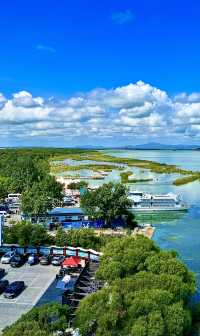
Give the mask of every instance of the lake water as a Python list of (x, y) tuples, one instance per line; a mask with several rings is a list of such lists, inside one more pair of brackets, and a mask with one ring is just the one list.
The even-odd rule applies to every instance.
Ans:
[[(160, 247), (167, 249), (173, 249), (177, 250), (181, 258), (196, 275), (198, 285), (200, 290), (200, 182), (195, 182), (182, 186), (177, 187), (172, 185), (172, 183), (174, 176), (168, 175), (158, 175), (147, 172), (143, 172), (143, 175), (157, 175), (156, 179), (149, 183), (135, 185), (130, 187), (132, 188), (155, 193), (165, 193), (171, 191), (180, 194), (184, 201), (188, 203), (190, 207), (189, 211), (185, 213), (173, 213), (154, 215), (147, 215), (140, 217), (141, 221), (150, 223), (156, 227), (155, 234), (153, 238)], [(200, 151), (185, 151), (151, 150), (123, 151), (105, 151), (114, 156), (153, 160), (161, 163), (174, 164), (184, 168), (200, 171)]]
[[(174, 249), (178, 251), (180, 257), (196, 275), (199, 290), (200, 292), (200, 184), (198, 181), (178, 187), (172, 184), (173, 180), (179, 176), (175, 174), (157, 174), (146, 170), (133, 167), (126, 170), (132, 170), (134, 178), (138, 179), (147, 178), (153, 179), (149, 182), (146, 182), (129, 185), (131, 189), (135, 189), (155, 193), (164, 193), (173, 192), (181, 195), (183, 201), (187, 202), (189, 206), (189, 211), (184, 213), (176, 212), (161, 213), (151, 215), (147, 214), (139, 217), (137, 221), (144, 223), (150, 223), (156, 228), (155, 233), (153, 238), (158, 245), (165, 249)], [(179, 150), (175, 151), (169, 150), (106, 150), (102, 152), (118, 157), (122, 157), (142, 159), (156, 161), (160, 163), (173, 164), (186, 169), (200, 171), (200, 151), (184, 150)], [(120, 171), (116, 168), (106, 176), (104, 180), (97, 180), (87, 179), (90, 185), (100, 185), (112, 181), (120, 181)], [(76, 171), (63, 173), (63, 175), (68, 174), (74, 175), (78, 173), (83, 177), (91, 176), (92, 171), (88, 170), (82, 170), (78, 172)], [(66, 164), (83, 164), (87, 162), (66, 162)]]
[(140, 159), (156, 161), (160, 163), (173, 164), (178, 166), (182, 168), (194, 170), (200, 170), (200, 150), (165, 150), (121, 150), (117, 151), (107, 150), (107, 153), (117, 157), (124, 157)]

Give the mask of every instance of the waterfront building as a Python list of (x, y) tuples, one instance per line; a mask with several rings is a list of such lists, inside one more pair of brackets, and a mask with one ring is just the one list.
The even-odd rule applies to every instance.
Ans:
[(68, 229), (86, 227), (90, 227), (97, 228), (102, 227), (104, 221), (100, 220), (89, 220), (88, 217), (81, 208), (77, 207), (70, 207), (66, 208), (62, 207), (57, 207), (48, 212), (48, 224), (50, 228), (56, 227), (57, 226), (61, 226)]

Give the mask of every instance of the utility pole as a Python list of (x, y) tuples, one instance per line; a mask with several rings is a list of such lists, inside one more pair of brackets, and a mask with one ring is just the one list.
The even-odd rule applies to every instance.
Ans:
[(2, 216), (4, 215), (0, 216), (0, 248), (3, 244), (3, 235), (4, 221), (4, 216)]

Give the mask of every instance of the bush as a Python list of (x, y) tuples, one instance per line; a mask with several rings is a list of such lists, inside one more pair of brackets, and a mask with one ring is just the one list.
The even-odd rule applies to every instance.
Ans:
[(82, 336), (93, 334), (97, 336), (111, 336), (115, 335), (124, 336), (182, 336), (187, 334), (191, 330), (192, 322), (192, 314), (188, 307), (188, 302), (190, 297), (196, 289), (194, 277), (181, 262), (177, 258), (175, 252), (162, 251), (151, 241), (147, 238), (139, 236), (137, 238), (127, 237), (115, 239), (107, 244), (103, 250), (100, 265), (96, 275), (106, 282), (106, 286), (102, 289), (82, 300), (77, 310), (75, 324), (80, 330)]
[(4, 329), (3, 336), (51, 336), (55, 332), (59, 330), (63, 331), (67, 328), (68, 320), (68, 316), (69, 310), (67, 305), (63, 306), (57, 303), (49, 303), (51, 304), (46, 304), (42, 306), (33, 308), (33, 309), (23, 316), (16, 322), (11, 326)]

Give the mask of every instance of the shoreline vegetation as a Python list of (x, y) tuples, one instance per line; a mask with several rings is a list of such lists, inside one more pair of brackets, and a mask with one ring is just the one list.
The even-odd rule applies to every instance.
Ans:
[(128, 183), (133, 183), (148, 182), (152, 181), (154, 179), (149, 178), (135, 179), (130, 178), (132, 179), (128, 178), (133, 175), (133, 172), (129, 171), (125, 172), (120, 173), (121, 181), (121, 183), (127, 184)]
[[(89, 169), (97, 173), (111, 172), (112, 170), (116, 169), (123, 172), (120, 173), (122, 183), (132, 183), (147, 182), (153, 179), (128, 179), (134, 173), (130, 171), (121, 171), (126, 168), (130, 168), (134, 167), (150, 171), (151, 172), (159, 174), (174, 174), (185, 175), (182, 177), (178, 177), (173, 181), (173, 185), (180, 186), (200, 179), (200, 172), (193, 172), (195, 171), (180, 168), (175, 165), (170, 165), (163, 163), (159, 163), (154, 161), (142, 160), (137, 159), (116, 157), (108, 154), (103, 153), (102, 151), (88, 150), (84, 150), (78, 151), (74, 150), (65, 154), (55, 154), (54, 156), (50, 157), (51, 173), (55, 175), (65, 171), (79, 171), (83, 169)], [(76, 166), (72, 165), (65, 165), (62, 161), (67, 159), (78, 161), (87, 161), (87, 164), (77, 164)], [(92, 163), (88, 163), (89, 160)]]
[(181, 177), (182, 178), (177, 178), (177, 179), (173, 181), (173, 185), (179, 186), (190, 183), (195, 181), (200, 180), (200, 173), (196, 174), (195, 172), (193, 175)]

